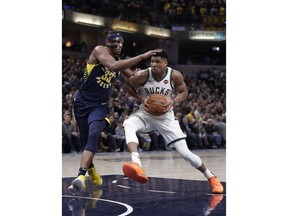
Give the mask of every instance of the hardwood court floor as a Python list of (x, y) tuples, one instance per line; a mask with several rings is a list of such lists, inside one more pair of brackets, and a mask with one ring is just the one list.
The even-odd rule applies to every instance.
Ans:
[[(210, 187), (207, 181), (202, 174), (179, 156), (177, 152), (173, 151), (149, 151), (140, 153), (141, 157), (142, 165), (150, 180), (144, 185), (138, 183), (123, 176), (122, 169), (122, 162), (130, 162), (129, 152), (111, 153), (96, 153), (93, 161), (98, 171), (101, 175), (103, 179), (103, 185), (99, 187), (94, 186), (86, 177), (86, 184), (87, 188), (77, 196), (72, 196), (67, 189), (71, 182), (77, 174), (81, 156), (81, 154), (63, 154), (62, 161), (62, 215), (66, 216), (70, 215), (74, 216), (105, 215), (109, 216), (124, 215), (143, 216), (147, 215), (151, 216), (174, 215), (181, 216), (190, 215), (194, 216), (203, 215), (226, 216), (226, 195), (215, 195), (211, 194)], [(218, 176), (226, 190), (226, 149), (212, 150), (193, 150), (193, 152), (200, 156), (203, 161), (210, 170)]]

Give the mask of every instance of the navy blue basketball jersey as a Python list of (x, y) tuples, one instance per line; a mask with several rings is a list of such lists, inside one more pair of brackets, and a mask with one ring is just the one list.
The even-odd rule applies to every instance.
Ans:
[(115, 79), (120, 75), (120, 71), (117, 72), (111, 71), (100, 63), (96, 64), (91, 64), (87, 63), (85, 69), (83, 77), (84, 81), (84, 82), (79, 90), (77, 97), (76, 95), (76, 100), (79, 100), (83, 102), (88, 102), (94, 104), (101, 103), (105, 103), (109, 101), (109, 97), (112, 85)]

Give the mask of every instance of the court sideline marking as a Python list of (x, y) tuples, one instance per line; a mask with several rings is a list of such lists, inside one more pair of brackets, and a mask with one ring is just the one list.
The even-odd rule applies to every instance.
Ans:
[(127, 211), (117, 216), (124, 216), (128, 215), (133, 212), (133, 207), (130, 206), (130, 205), (116, 201), (104, 199), (96, 198), (87, 197), (79, 196), (65, 195), (61, 195), (64, 197), (76, 198), (85, 199), (95, 200), (107, 202), (113, 203), (125, 206), (127, 209)]

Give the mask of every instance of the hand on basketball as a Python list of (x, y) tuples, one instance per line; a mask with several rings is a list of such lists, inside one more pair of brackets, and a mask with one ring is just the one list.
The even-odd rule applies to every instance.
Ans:
[(175, 101), (173, 99), (169, 99), (169, 102), (166, 104), (167, 108), (164, 112), (166, 113), (175, 105)]
[(149, 96), (142, 98), (142, 102), (144, 106), (144, 110), (147, 112), (149, 112), (149, 104), (147, 103), (148, 97)]

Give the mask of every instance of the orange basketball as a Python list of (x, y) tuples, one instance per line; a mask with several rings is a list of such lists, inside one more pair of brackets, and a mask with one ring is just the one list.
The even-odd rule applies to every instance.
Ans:
[(166, 110), (169, 105), (168, 102), (168, 100), (164, 95), (160, 94), (153, 94), (148, 97), (147, 102), (148, 106), (147, 107), (149, 111), (148, 111), (151, 115), (158, 116), (163, 115), (165, 110)]

